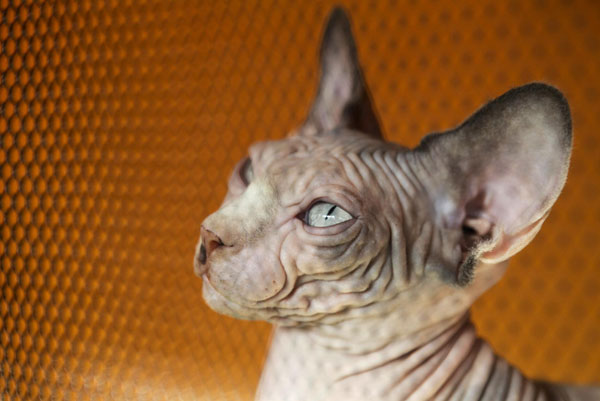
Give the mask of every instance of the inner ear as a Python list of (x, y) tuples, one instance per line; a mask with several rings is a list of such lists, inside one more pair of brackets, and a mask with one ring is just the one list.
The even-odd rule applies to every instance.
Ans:
[(485, 197), (484, 193), (479, 193), (466, 203), (465, 208), (464, 218), (461, 223), (462, 236), (461, 245), (461, 249), (465, 252), (472, 250), (476, 246), (491, 239), (493, 224), (489, 216), (485, 216)]
[(357, 51), (348, 16), (342, 8), (335, 8), (330, 15), (323, 36), (320, 52), (320, 80), (317, 95), (304, 125), (306, 129), (300, 131), (305, 134), (314, 135), (329, 132), (338, 128), (346, 128), (362, 132), (378, 138), (382, 138), (382, 132), (373, 105), (357, 56)]
[(490, 240), (492, 233), (492, 224), (488, 219), (482, 218), (467, 218), (463, 221), (461, 229), (463, 237), (461, 244), (461, 249), (464, 251), (468, 251), (482, 242)]
[(553, 87), (543, 84), (536, 83), (513, 89), (486, 105), (456, 129), (426, 137), (415, 151), (421, 169), (425, 172), (423, 178), (432, 198), (436, 221), (446, 229), (461, 230), (460, 248), (463, 253), (462, 267), (472, 265), (474, 257), (492, 264), (504, 261), (527, 245), (539, 230), (565, 183), (571, 152), (571, 121), (569, 107), (563, 95)]

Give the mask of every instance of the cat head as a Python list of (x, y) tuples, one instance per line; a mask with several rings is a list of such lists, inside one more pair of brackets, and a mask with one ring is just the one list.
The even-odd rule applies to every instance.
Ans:
[(401, 311), (407, 322), (422, 324), (466, 310), (479, 295), (497, 281), (505, 270), (508, 259), (530, 242), (540, 228), (565, 182), (571, 150), (571, 125), (569, 107), (559, 90), (537, 83), (513, 89), (484, 106), (454, 130), (427, 135), (417, 147), (411, 150), (384, 140), (358, 60), (350, 24), (343, 10), (335, 9), (327, 24), (320, 53), (321, 73), (318, 93), (305, 123), (285, 139), (258, 143), (250, 147), (248, 157), (238, 163), (229, 179), (229, 190), (222, 207), (203, 221), (195, 261), (195, 273), (204, 279), (203, 297), (214, 310), (240, 318), (265, 320), (285, 325), (309, 325), (335, 323), (347, 319)]

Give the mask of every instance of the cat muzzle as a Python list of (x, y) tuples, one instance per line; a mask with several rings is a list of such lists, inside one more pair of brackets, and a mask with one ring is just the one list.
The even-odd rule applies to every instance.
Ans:
[(201, 236), (199, 245), (197, 248), (194, 260), (194, 271), (196, 275), (201, 276), (205, 273), (208, 268), (208, 260), (213, 252), (224, 244), (220, 237), (211, 231), (202, 226), (201, 229)]

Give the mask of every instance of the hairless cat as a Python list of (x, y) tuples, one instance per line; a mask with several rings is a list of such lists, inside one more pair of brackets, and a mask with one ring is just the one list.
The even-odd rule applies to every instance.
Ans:
[(221, 208), (203, 221), (195, 261), (195, 273), (203, 279), (203, 297), (217, 312), (243, 319), (261, 319), (276, 325), (256, 397), (259, 401), (382, 400), (600, 400), (598, 388), (560, 385), (531, 380), (494, 353), (491, 347), (477, 336), (467, 313), (472, 303), (503, 276), (509, 258), (528, 244), (539, 230), (565, 183), (571, 151), (571, 122), (568, 104), (559, 90), (538, 82), (515, 88), (482, 107), (456, 129), (428, 135), (416, 148), (410, 149), (384, 141), (361, 70), (347, 15), (340, 9), (334, 9), (327, 24), (320, 53), (321, 73), (318, 93), (305, 123), (285, 139), (254, 144), (230, 177), (228, 193)]

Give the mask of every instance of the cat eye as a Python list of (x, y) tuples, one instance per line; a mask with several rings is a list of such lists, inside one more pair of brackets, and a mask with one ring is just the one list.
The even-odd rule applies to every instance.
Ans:
[(252, 165), (252, 160), (248, 157), (240, 169), (240, 175), (245, 185), (247, 186), (251, 183), (254, 178), (254, 173)]
[(346, 221), (350, 220), (354, 217), (345, 210), (334, 204), (322, 201), (317, 203), (316, 203), (306, 212), (304, 220), (307, 225), (314, 227), (327, 227), (342, 223)]

